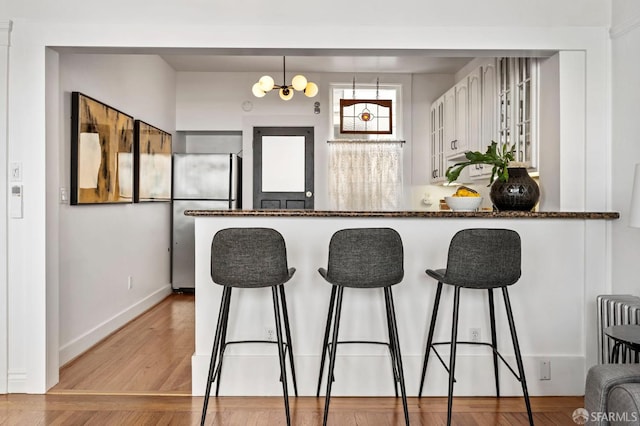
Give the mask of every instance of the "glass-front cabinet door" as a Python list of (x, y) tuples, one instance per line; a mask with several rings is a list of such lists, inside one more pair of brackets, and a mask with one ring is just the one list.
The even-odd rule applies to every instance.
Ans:
[(529, 169), (537, 169), (538, 164), (537, 147), (537, 85), (537, 61), (533, 58), (498, 58), (498, 85), (499, 117), (498, 128), (499, 144), (515, 145), (516, 161), (523, 163)]
[(430, 112), (430, 118), (431, 128), (430, 137), (431, 159), (431, 168), (430, 183), (439, 183), (445, 181), (445, 172), (444, 167), (445, 163), (444, 158), (444, 110), (444, 98), (442, 97), (433, 103)]

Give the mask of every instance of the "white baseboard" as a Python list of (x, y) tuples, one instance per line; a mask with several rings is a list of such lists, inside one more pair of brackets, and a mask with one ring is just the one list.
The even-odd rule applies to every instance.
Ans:
[(7, 388), (8, 393), (27, 393), (26, 379), (27, 377), (26, 372), (22, 371), (18, 372), (14, 371), (9, 371), (7, 379), (8, 379)]
[(161, 288), (100, 324), (72, 341), (60, 347), (59, 352), (59, 362), (61, 366), (78, 356), (109, 335), (130, 321), (155, 305), (168, 296), (172, 290), (170, 284)]
[[(282, 388), (279, 380), (279, 365), (277, 355), (225, 355), (220, 390), (220, 396), (273, 396), (282, 395)], [(528, 390), (530, 396), (569, 396), (584, 395), (585, 365), (584, 356), (525, 356), (523, 360)], [(336, 361), (335, 381), (332, 387), (332, 396), (394, 396), (390, 359), (386, 356), (338, 355)], [(456, 384), (454, 390), (455, 396), (495, 396), (495, 384), (492, 357), (488, 355), (459, 355), (456, 362)], [(317, 387), (320, 360), (320, 356), (295, 356), (295, 364), (299, 396), (315, 396)], [(448, 375), (437, 359), (432, 356), (428, 367), (423, 396), (446, 396), (448, 387)], [(422, 355), (402, 355), (406, 389), (408, 396), (417, 396), (422, 366)], [(210, 356), (194, 354), (192, 358), (192, 393), (195, 397), (204, 395)], [(501, 396), (522, 396), (522, 386), (511, 374), (504, 364), (499, 364)], [(551, 380), (540, 380), (540, 363), (542, 359), (551, 361)], [(512, 367), (517, 370), (513, 356), (504, 356)], [(293, 394), (291, 377), (288, 369), (289, 394)], [(323, 380), (321, 395), (325, 392), (327, 380)]]

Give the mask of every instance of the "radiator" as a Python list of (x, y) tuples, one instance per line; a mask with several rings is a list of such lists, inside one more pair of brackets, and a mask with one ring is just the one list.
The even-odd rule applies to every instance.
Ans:
[[(604, 334), (603, 330), (610, 326), (628, 324), (640, 324), (640, 297), (629, 295), (601, 295), (597, 297), (598, 320), (597, 324), (598, 352), (598, 363), (601, 364), (609, 363), (609, 355), (613, 346), (613, 341)], [(630, 351), (623, 350), (620, 357), (621, 363), (626, 363), (633, 362)]]

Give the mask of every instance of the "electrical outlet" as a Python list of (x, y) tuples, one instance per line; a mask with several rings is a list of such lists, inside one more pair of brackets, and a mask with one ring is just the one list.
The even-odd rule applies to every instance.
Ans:
[(551, 369), (550, 360), (541, 360), (540, 363), (540, 380), (551, 380)]
[(266, 340), (271, 341), (276, 341), (275, 332), (274, 328), (270, 327), (265, 327), (265, 336)]
[(133, 287), (133, 278), (132, 276), (128, 276), (127, 285), (128, 290), (131, 290)]
[(479, 328), (470, 328), (470, 332), (471, 342), (480, 342), (481, 338), (481, 329)]

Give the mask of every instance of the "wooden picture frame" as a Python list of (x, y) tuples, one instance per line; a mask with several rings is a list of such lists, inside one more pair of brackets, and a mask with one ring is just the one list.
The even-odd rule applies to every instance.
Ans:
[(134, 153), (134, 202), (171, 202), (172, 154), (172, 135), (160, 129), (140, 120), (135, 120), (134, 125), (135, 144)]
[(364, 99), (340, 99), (340, 133), (347, 134), (393, 134), (392, 100)]
[(72, 92), (71, 167), (71, 186), (70, 201), (71, 205), (107, 203), (111, 204), (128, 203), (133, 202), (133, 173), (134, 121), (133, 117), (79, 92)]

